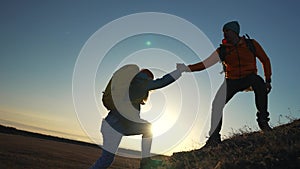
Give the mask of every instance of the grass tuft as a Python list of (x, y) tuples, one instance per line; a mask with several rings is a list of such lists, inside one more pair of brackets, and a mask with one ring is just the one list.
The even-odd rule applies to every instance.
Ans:
[(173, 154), (168, 161), (165, 162), (165, 168), (169, 169), (173, 168), (192, 169), (251, 169), (255, 168), (270, 169), (268, 168), (277, 169), (298, 169), (300, 165), (300, 119), (294, 120), (288, 124), (281, 125), (273, 128), (273, 131), (265, 133), (252, 131), (251, 128), (246, 128), (233, 135), (229, 138), (224, 140), (221, 144), (216, 147), (204, 147), (200, 149), (187, 152), (181, 152)]

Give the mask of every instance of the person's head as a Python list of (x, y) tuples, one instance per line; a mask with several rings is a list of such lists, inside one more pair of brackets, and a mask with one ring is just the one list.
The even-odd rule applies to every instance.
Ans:
[(236, 21), (232, 21), (230, 22), (226, 22), (228, 23), (224, 24), (223, 28), (223, 32), (225, 30), (230, 30), (234, 32), (238, 35), (239, 35), (240, 31), (240, 26), (238, 22)]
[(152, 72), (148, 69), (143, 69), (139, 72), (142, 72), (146, 74), (147, 74), (148, 77), (152, 79), (154, 79), (154, 76)]
[(235, 43), (235, 42), (239, 37), (240, 30), (240, 26), (238, 22), (236, 21), (233, 21), (229, 22), (225, 24), (224, 23), (223, 30), (224, 38), (230, 43)]

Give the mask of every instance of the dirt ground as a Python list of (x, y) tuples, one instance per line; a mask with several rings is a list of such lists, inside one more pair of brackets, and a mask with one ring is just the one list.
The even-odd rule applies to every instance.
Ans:
[[(88, 169), (93, 163), (101, 154), (101, 149), (96, 147), (87, 146), (61, 142), (49, 140), (26, 136), (17, 135), (0, 133), (0, 168), (3, 169), (70, 169)], [(140, 159), (133, 159), (121, 157), (116, 157), (112, 166), (111, 165), (111, 169), (132, 169), (139, 168), (139, 163)]]

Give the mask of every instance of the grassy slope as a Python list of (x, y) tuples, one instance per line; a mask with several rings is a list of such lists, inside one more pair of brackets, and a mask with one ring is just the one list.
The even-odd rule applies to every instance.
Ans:
[(300, 164), (300, 120), (295, 120), (294, 122), (280, 126), (274, 128), (273, 132), (265, 133), (256, 132), (250, 133), (245, 133), (233, 136), (229, 139), (224, 140), (218, 147), (210, 148), (212, 147), (204, 147), (198, 150), (194, 150), (189, 152), (182, 152), (174, 154), (169, 160), (165, 162), (165, 168), (196, 169), (262, 169), (294, 169), (299, 168)]
[[(219, 146), (214, 148), (206, 147), (200, 149), (187, 152), (179, 152), (170, 157), (155, 157), (163, 160), (163, 165), (158, 169), (251, 169), (294, 169), (299, 168), (300, 164), (300, 120), (295, 120), (294, 122), (274, 128), (273, 132), (265, 133), (255, 132), (236, 135), (223, 141)], [(30, 134), (28, 138), (28, 133), (21, 132), (15, 133), (11, 133), (11, 128), (8, 133), (2, 131), (0, 135), (0, 168), (25, 169), (45, 168), (46, 169), (88, 168), (99, 156), (101, 151), (98, 147), (92, 146), (85, 143), (70, 142), (70, 140), (63, 140), (56, 138), (46, 139), (43, 137)], [(139, 168), (139, 159), (133, 159), (117, 156), (111, 169)]]

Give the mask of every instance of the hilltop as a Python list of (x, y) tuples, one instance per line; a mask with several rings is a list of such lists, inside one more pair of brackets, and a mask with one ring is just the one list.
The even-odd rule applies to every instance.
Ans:
[[(272, 132), (265, 133), (257, 132), (244, 132), (240, 134), (236, 134), (225, 140), (218, 147), (205, 147), (191, 151), (174, 153), (171, 157), (161, 156), (154, 157), (163, 160), (163, 165), (157, 169), (254, 169), (298, 169), (300, 165), (300, 120), (294, 120), (293, 122), (275, 127)], [(92, 144), (45, 135), (23, 131), (10, 127), (0, 126), (0, 168), (29, 169), (35, 169), (42, 168), (49, 169), (88, 168), (99, 156), (101, 152), (99, 147)], [(139, 163), (140, 159), (121, 157), (117, 156), (111, 169), (123, 169), (127, 168), (132, 169), (139, 168)]]
[(187, 152), (181, 152), (173, 154), (165, 164), (166, 168), (195, 169), (272, 169), (298, 169), (300, 165), (300, 121), (299, 119), (287, 124), (275, 127), (272, 132), (265, 133), (257, 132), (237, 134), (228, 139), (224, 140), (218, 147), (204, 147), (200, 149)]

